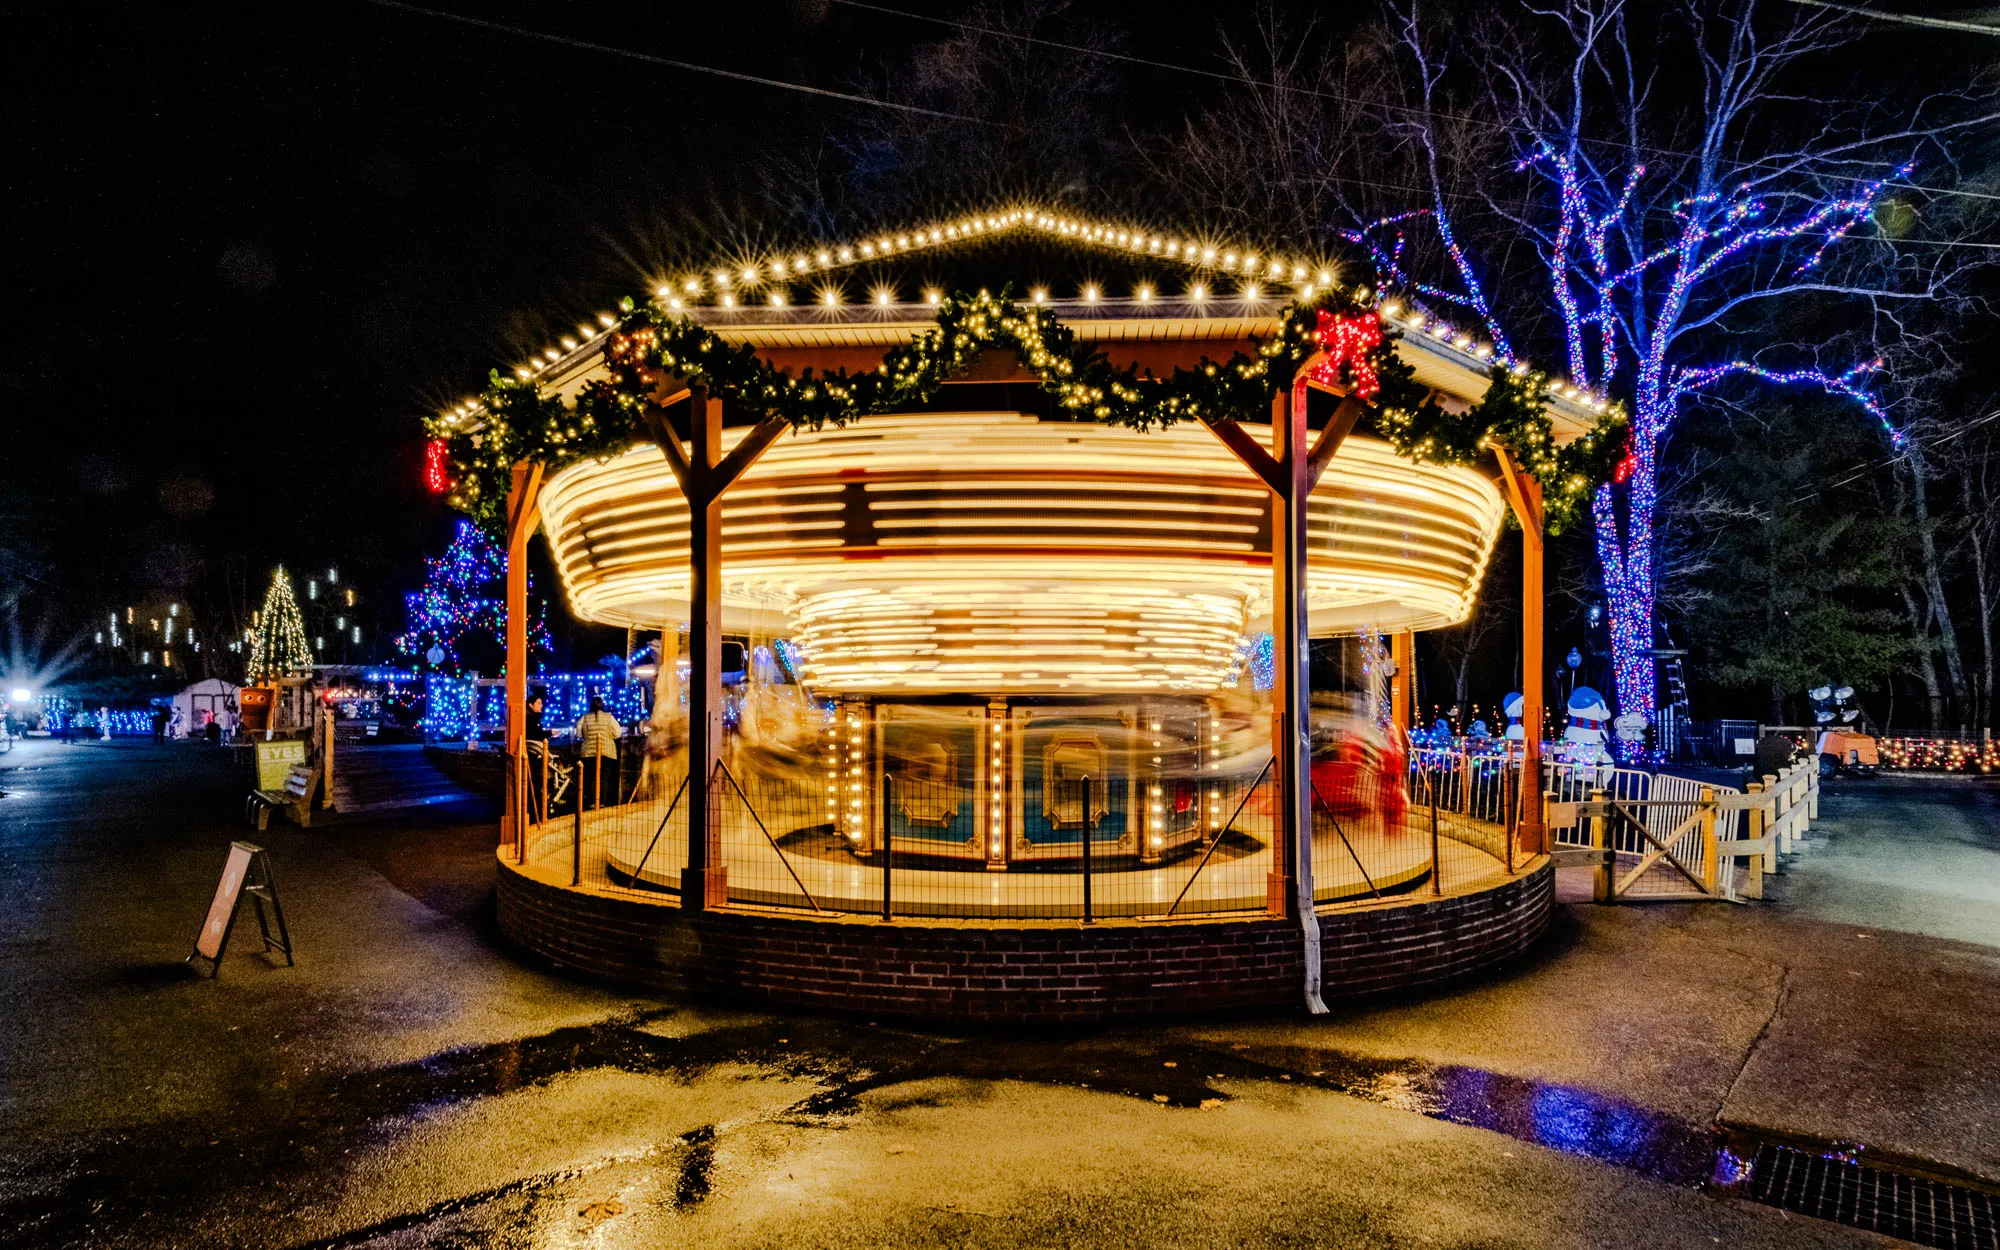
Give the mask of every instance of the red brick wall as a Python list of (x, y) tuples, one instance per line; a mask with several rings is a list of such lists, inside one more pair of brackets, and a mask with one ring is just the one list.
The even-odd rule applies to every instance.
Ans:
[[(1086, 1022), (1126, 1017), (1294, 1007), (1300, 1004), (1302, 954), (1296, 925), (1260, 919), (1002, 928), (920, 921), (886, 924), (860, 917), (814, 918), (713, 911), (692, 917), (661, 903), (573, 892), (537, 881), (501, 864), (497, 911), (501, 928), (513, 941), (556, 964), (622, 982), (756, 1002), (877, 1015), (923, 1016), (969, 1022)], [(1486, 892), (1322, 916), (1324, 994), (1334, 999), (1440, 984), (1518, 956), (1541, 937), (1553, 902), (1553, 871), (1546, 865)]]

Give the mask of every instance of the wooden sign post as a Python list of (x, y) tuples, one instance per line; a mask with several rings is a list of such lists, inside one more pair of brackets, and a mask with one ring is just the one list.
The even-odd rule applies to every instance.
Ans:
[(288, 967), (294, 964), (292, 947), (265, 849), (240, 841), (232, 843), (219, 884), (192, 952), (185, 961), (192, 965), (198, 958), (208, 962), (210, 979), (217, 976), (233, 925), (244, 896), (251, 896), (266, 954), (274, 949), (284, 953)]

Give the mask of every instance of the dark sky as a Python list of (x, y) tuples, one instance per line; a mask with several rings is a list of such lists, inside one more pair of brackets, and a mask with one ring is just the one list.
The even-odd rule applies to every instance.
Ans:
[[(442, 400), (476, 392), (488, 367), (510, 362), (638, 286), (689, 218), (721, 226), (755, 208), (750, 176), (768, 139), (815, 134), (829, 115), (824, 101), (475, 29), (353, 0), (314, 0), (296, 5), (52, 6), (13, 21), (10, 199), (15, 215), (6, 273), (13, 313), (1, 363), (8, 503), (28, 508), (52, 566), (34, 602), (72, 619), (151, 592), (215, 599), (230, 584), (260, 593), (270, 563), (340, 567), (381, 605), (421, 578), (420, 551), (442, 549), (451, 518), (420, 491), (421, 415)], [(486, 6), (482, 16), (667, 56), (843, 87), (863, 65), (926, 30), (780, 0), (728, 5)]]
[[(378, 610), (371, 638), (400, 626), (400, 594), (422, 580), (421, 554), (443, 550), (454, 517), (420, 488), (421, 415), (480, 388), (488, 368), (513, 362), (643, 286), (667, 263), (710, 254), (713, 239), (810, 235), (810, 222), (784, 222), (761, 191), (769, 163), (853, 131), (852, 109), (826, 100), (481, 29), (362, 0), (307, 0), (289, 5), (49, 5), (9, 18), (6, 288), (13, 313), (0, 354), (0, 522), (42, 543), (47, 565), (28, 610), (74, 626), (121, 602), (180, 596), (210, 621), (255, 605), (273, 563), (343, 570)], [(738, 0), (734, 3), (436, 3), (432, 6), (632, 51), (870, 94), (937, 26), (818, 0)], [(1213, 67), (1216, 23), (1246, 24), (1251, 10), (1079, 1), (1081, 20), (1104, 19), (1132, 53)], [(1057, 66), (1064, 73), (1114, 72), (1123, 86), (1111, 137), (1127, 143), (1213, 88), (1200, 79), (1102, 63)], [(1887, 29), (1852, 49), (1861, 58), (1924, 41)], [(1340, 25), (1372, 10), (1353, 5), (1305, 8)], [(903, 0), (909, 9), (956, 15), (968, 6)]]

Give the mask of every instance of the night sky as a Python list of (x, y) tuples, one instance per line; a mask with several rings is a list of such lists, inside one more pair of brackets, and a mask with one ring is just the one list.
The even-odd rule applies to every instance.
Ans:
[[(33, 576), (0, 578), (0, 610), (17, 594), (23, 623), (60, 641), (124, 604), (183, 600), (209, 630), (241, 628), (278, 561), (301, 573), (336, 566), (363, 594), (368, 658), (384, 660), (425, 554), (443, 551), (456, 517), (421, 488), (422, 415), (479, 391), (490, 368), (510, 365), (684, 265), (754, 242), (789, 242), (992, 202), (994, 191), (903, 185), (899, 204), (813, 201), (798, 170), (857, 165), (857, 106), (466, 24), (370, 0), (313, 0), (290, 6), (47, 6), (11, 19), (7, 282), (15, 312), (0, 348), (0, 557), (26, 540)], [(744, 0), (739, 4), (449, 5), (426, 6), (639, 53), (876, 97), (950, 28), (829, 0)], [(1148, 144), (1218, 88), (1201, 77), (1037, 48), (1050, 82), (1107, 84), (1088, 138), (1123, 157), (1018, 187), (1040, 199), (1129, 206), (1141, 218), (1172, 213), (1140, 183)], [(1254, 39), (1251, 12), (1076, 1), (1057, 34), (1095, 26), (1129, 54), (1219, 69), (1218, 22)], [(1962, 82), (1988, 50), (1886, 28), (1844, 51), (1830, 70), (1904, 77), (1918, 64), (1891, 54), (1922, 46)], [(1029, 99), (986, 102), (996, 115), (1017, 118), (1005, 157), (1025, 169), (1058, 146), (1035, 128)], [(588, 665), (610, 640), (570, 628), (557, 608), (558, 666)], [(1327, 31), (1368, 18), (1369, 5), (1314, 15)], [(910, 5), (929, 14), (966, 15), (969, 5)]]
[[(300, 569), (335, 566), (367, 592), (385, 630), (400, 624), (400, 592), (422, 580), (421, 552), (442, 550), (453, 518), (420, 488), (421, 416), (642, 285), (668, 261), (773, 217), (758, 195), (760, 152), (812, 142), (840, 112), (824, 100), (510, 36), (353, 0), (292, 6), (52, 7), (16, 21), (9, 198), (16, 214), (7, 280), (16, 311), (4, 348), (6, 505), (44, 545), (47, 568), (23, 612), (69, 626), (133, 598), (183, 596), (208, 616), (253, 606), (275, 561)], [(660, 55), (846, 89), (931, 30), (903, 20), (768, 0), (738, 5), (488, 6), (482, 16)]]

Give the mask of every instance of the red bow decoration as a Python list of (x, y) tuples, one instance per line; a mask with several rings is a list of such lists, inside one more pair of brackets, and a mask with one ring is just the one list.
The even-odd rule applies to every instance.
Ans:
[(448, 446), (444, 440), (431, 440), (425, 446), (425, 484), (432, 494), (443, 494), (449, 487), (447, 471), (448, 461)]
[(1383, 339), (1379, 318), (1372, 312), (1362, 312), (1340, 317), (1320, 309), (1313, 339), (1326, 354), (1309, 372), (1314, 380), (1329, 383), (1337, 382), (1343, 364), (1351, 371), (1353, 393), (1358, 399), (1372, 399), (1379, 391), (1379, 378), (1370, 353), (1381, 346)]
[(1636, 470), (1636, 455), (1629, 442), (1621, 458), (1616, 465), (1613, 474), (1613, 481), (1618, 484), (1623, 485), (1630, 479)]

